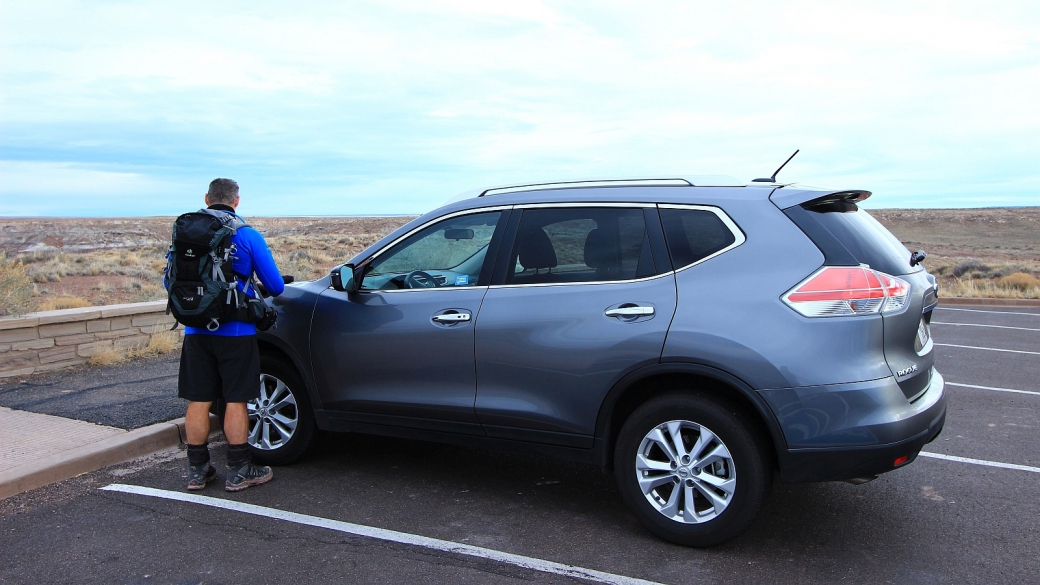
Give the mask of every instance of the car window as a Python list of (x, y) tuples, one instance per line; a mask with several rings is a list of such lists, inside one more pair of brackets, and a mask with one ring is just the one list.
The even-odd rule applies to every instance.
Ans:
[(677, 270), (703, 259), (731, 245), (736, 241), (736, 237), (715, 213), (706, 210), (661, 208), (660, 214), (673, 266)]
[(512, 271), (506, 275), (506, 284), (535, 284), (629, 280), (654, 275), (655, 269), (642, 208), (590, 208), (527, 209), (523, 211), (512, 250)]
[(361, 286), (361, 290), (393, 290), (423, 288), (456, 287), (476, 286), (488, 248), (501, 214), (497, 211), (451, 218), (434, 224), (414, 234), (378, 257), (367, 266)]

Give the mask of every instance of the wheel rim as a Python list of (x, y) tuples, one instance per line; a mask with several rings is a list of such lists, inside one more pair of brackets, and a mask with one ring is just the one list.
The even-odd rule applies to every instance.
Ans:
[(293, 392), (285, 383), (273, 375), (260, 374), (260, 397), (248, 402), (249, 428), (248, 443), (255, 448), (262, 450), (275, 450), (285, 445), (295, 433), (299, 419), (299, 412)]
[(694, 422), (675, 420), (658, 425), (643, 438), (635, 459), (635, 468), (638, 485), (649, 503), (660, 513), (671, 520), (685, 524), (702, 523), (714, 519), (730, 505), (736, 485), (736, 472), (731, 454), (719, 437), (705, 427)]

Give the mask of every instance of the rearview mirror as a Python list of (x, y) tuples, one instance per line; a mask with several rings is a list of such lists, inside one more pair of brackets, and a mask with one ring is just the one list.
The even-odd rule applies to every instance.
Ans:
[(466, 239), (466, 240), (474, 238), (474, 231), (471, 229), (446, 229), (444, 232), (445, 239), (460, 240)]
[(354, 292), (359, 288), (354, 277), (354, 264), (346, 264), (332, 269), (331, 274), (331, 285), (335, 290), (345, 292)]

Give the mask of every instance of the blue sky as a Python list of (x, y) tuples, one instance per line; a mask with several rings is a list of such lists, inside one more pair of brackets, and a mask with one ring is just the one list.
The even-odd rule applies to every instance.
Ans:
[(803, 150), (780, 175), (780, 179), (873, 190), (872, 207), (958, 207), (1040, 204), (1040, 2), (499, 2), (462, 0), (439, 2), (4, 2), (0, 3), (0, 215), (51, 216), (167, 215), (198, 207), (209, 180), (220, 175), (240, 181), (243, 215), (418, 214), (467, 189), (537, 180), (725, 174), (748, 180), (771, 173), (796, 148)]

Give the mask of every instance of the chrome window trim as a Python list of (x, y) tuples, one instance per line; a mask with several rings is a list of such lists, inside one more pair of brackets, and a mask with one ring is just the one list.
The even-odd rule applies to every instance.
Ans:
[(566, 286), (589, 285), (612, 285), (636, 283), (649, 281), (673, 275), (675, 271), (670, 271), (656, 275), (634, 279), (607, 281), (591, 281), (573, 282), (551, 283), (515, 284), (492, 285), (488, 288), (494, 289), (503, 288), (549, 287), (550, 286)]
[[(360, 265), (366, 265), (409, 237), (430, 226), (441, 221), (460, 216), (476, 214), (487, 212), (510, 210), (512, 205), (501, 205), (499, 206), (485, 207), (462, 210), (437, 217), (409, 231), (391, 242), (358, 264)], [(365, 289), (359, 288), (356, 292), (400, 292), (426, 290), (436, 290), (442, 287), (437, 288), (415, 289), (401, 289), (393, 291), (389, 291), (378, 289)], [(477, 287), (458, 287), (461, 288), (479, 288)], [(443, 287), (446, 289), (455, 287)]]
[[(550, 203), (518, 204), (513, 206), (514, 209), (572, 208), (630, 208), (634, 209), (653, 208), (657, 207), (656, 203), (622, 202), (564, 202), (560, 203)], [(492, 285), (488, 288), (498, 289), (503, 288), (514, 288), (587, 285), (608, 285), (644, 282), (668, 276), (675, 272), (670, 270), (665, 272), (647, 277), (623, 280), (550, 283), (512, 284)]]
[(745, 243), (746, 237), (743, 232), (739, 227), (724, 211), (717, 207), (691, 204), (657, 204), (658, 209), (683, 209), (705, 211), (715, 214), (731, 232), (734, 236), (735, 240), (732, 244), (712, 254), (694, 262), (674, 270), (676, 274), (714, 258), (731, 250)]
[(381, 293), (405, 293), (416, 292), (439, 291), (455, 291), (481, 289), (488, 289), (488, 286), (445, 286), (443, 287), (420, 288), (412, 289), (392, 289), (388, 290), (380, 289), (360, 289), (356, 292), (366, 294)]
[(409, 237), (422, 230), (438, 222), (460, 216), (487, 212), (508, 210), (513, 207), (510, 205), (501, 205), (499, 206), (475, 208), (463, 210), (437, 217), (413, 229), (399, 237), (365, 259), (360, 264), (366, 264), (377, 258), (388, 250)]

